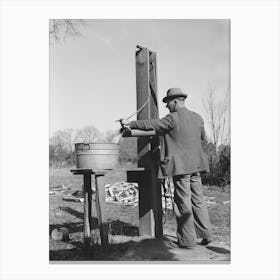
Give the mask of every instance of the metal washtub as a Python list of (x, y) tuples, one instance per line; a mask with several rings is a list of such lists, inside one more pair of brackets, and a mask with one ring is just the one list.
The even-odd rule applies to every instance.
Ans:
[(75, 143), (76, 163), (77, 168), (88, 169), (86, 168), (98, 170), (115, 169), (119, 164), (119, 143)]

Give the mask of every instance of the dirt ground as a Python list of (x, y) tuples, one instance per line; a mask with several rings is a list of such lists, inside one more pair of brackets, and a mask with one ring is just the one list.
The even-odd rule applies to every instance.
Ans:
[[(100, 237), (97, 222), (95, 206), (93, 200), (92, 237), (92, 246), (89, 251), (85, 251), (83, 244), (83, 203), (66, 201), (61, 198), (67, 194), (82, 190), (82, 175), (72, 175), (70, 168), (64, 169), (50, 169), (50, 188), (62, 184), (70, 189), (49, 196), (49, 259), (53, 262), (69, 261), (128, 262), (143, 262), (148, 261), (159, 262), (164, 261), (175, 262), (185, 262), (214, 263), (219, 262), (228, 263), (230, 260), (230, 202), (230, 190), (228, 186), (223, 190), (217, 187), (210, 187), (204, 186), (204, 195), (213, 198), (214, 204), (208, 204), (208, 208), (211, 222), (213, 227), (214, 241), (210, 244), (206, 246), (197, 245), (194, 250), (181, 249), (176, 246), (176, 222), (172, 210), (168, 210), (163, 217), (163, 222), (164, 236), (161, 240), (138, 236), (139, 230), (138, 207), (126, 206), (110, 203), (106, 203), (106, 217), (109, 224), (109, 247), (107, 251), (104, 251), (101, 246)], [(113, 183), (127, 180), (125, 171), (120, 169), (109, 172), (105, 177), (105, 183)], [(70, 235), (70, 239), (66, 241), (57, 241), (52, 239), (51, 234), (52, 230), (65, 226), (69, 231)]]

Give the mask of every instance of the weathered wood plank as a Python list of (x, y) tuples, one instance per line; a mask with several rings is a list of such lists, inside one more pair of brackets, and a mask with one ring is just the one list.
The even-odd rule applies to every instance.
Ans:
[(96, 175), (95, 177), (96, 197), (95, 201), (96, 203), (97, 216), (98, 218), (99, 228), (100, 232), (101, 242), (103, 249), (107, 250), (109, 245), (108, 236), (108, 224), (106, 221), (106, 211), (105, 204), (106, 206), (105, 193), (105, 189), (104, 178), (105, 177)]
[(91, 180), (91, 175), (90, 173), (86, 173), (85, 175), (84, 173), (84, 183), (83, 187), (84, 197), (84, 246), (87, 248), (89, 248), (91, 244), (91, 231), (90, 227), (91, 223), (91, 219), (92, 199)]
[(133, 170), (127, 170), (127, 182), (133, 182), (138, 184), (139, 196), (139, 236), (155, 236), (155, 224), (152, 207), (150, 175), (148, 170), (143, 169), (139, 169)]
[(72, 173), (76, 175), (76, 174), (80, 174), (82, 175), (87, 173), (94, 174), (94, 173), (98, 175), (105, 175), (107, 171), (105, 170), (101, 170), (87, 169), (77, 168), (79, 169), (74, 169), (70, 170)]
[[(160, 144), (158, 135), (151, 138), (151, 159), (152, 163), (151, 168), (151, 179), (153, 188), (152, 189), (152, 207), (154, 212), (155, 220), (155, 234), (157, 238), (161, 238), (163, 234), (162, 221), (162, 208), (161, 189), (158, 177), (160, 152), (159, 147)], [(149, 77), (150, 89), (152, 98), (150, 100), (150, 119), (159, 119), (158, 103), (157, 80), (157, 69), (156, 52), (150, 52), (149, 59)]]
[[(161, 221), (159, 202), (161, 203), (161, 193), (158, 197), (158, 190), (160, 190), (157, 180), (157, 166), (158, 154), (152, 154), (152, 152), (158, 145), (158, 136), (154, 137), (139, 137), (137, 142), (138, 160), (138, 167), (144, 167), (148, 172), (143, 176), (138, 174), (140, 177), (138, 181), (139, 189), (139, 217), (140, 235), (149, 235), (153, 237), (160, 237), (162, 234), (162, 219)], [(142, 48), (141, 50), (136, 52), (136, 77), (137, 99), (137, 111), (149, 99), (150, 103), (137, 113), (137, 120), (158, 118), (157, 95), (156, 57), (154, 53), (150, 53), (148, 49)]]

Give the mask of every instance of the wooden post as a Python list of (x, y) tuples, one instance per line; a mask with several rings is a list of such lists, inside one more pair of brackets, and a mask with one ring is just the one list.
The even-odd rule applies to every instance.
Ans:
[(100, 233), (101, 241), (103, 249), (107, 250), (109, 245), (108, 242), (108, 224), (106, 221), (105, 212), (106, 214), (105, 202), (106, 204), (105, 197), (105, 188), (104, 184), (103, 175), (100, 175), (96, 174), (95, 177), (96, 196), (95, 197), (96, 207)]
[[(146, 171), (139, 181), (139, 231), (140, 235), (148, 235), (154, 237), (160, 238), (162, 234), (161, 203), (161, 190), (157, 179), (158, 163), (159, 155), (156, 151), (159, 144), (158, 136), (152, 137), (139, 137), (137, 142), (138, 158), (138, 167), (143, 167)], [(156, 54), (151, 52), (147, 48), (142, 48), (136, 52), (136, 77), (137, 99), (137, 109), (141, 108), (145, 102), (149, 99), (149, 103), (142, 110), (138, 112), (137, 117), (138, 120), (158, 118), (157, 87), (156, 64)]]
[(84, 174), (84, 183), (83, 187), (84, 197), (84, 245), (87, 250), (90, 247), (91, 243), (91, 227), (90, 229), (91, 221), (91, 216), (92, 202), (92, 198), (91, 179), (91, 173), (88, 172)]
[[(160, 153), (159, 144), (160, 144), (158, 136), (150, 138), (151, 148), (151, 167), (152, 171), (151, 173), (152, 187), (151, 192), (152, 190), (152, 207), (154, 212), (155, 220), (155, 232), (157, 238), (161, 238), (163, 234), (162, 221), (162, 208), (161, 187), (158, 179), (159, 163)], [(156, 52), (149, 52), (149, 75), (150, 97), (150, 105), (149, 103), (150, 111), (150, 119), (159, 119), (158, 104), (157, 79), (157, 71)]]

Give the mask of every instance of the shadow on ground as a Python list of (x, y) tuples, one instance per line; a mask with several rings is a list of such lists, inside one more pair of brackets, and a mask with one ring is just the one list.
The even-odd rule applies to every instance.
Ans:
[[(92, 218), (91, 229), (92, 244), (90, 249), (85, 250), (83, 242), (83, 222), (54, 224), (51, 224), (49, 228), (50, 237), (49, 242), (49, 261), (123, 261), (127, 262), (134, 261), (220, 261), (230, 261), (230, 250), (214, 243), (209, 246), (199, 246), (194, 250), (188, 250), (179, 248), (176, 244), (176, 237), (166, 232), (163, 239), (153, 239), (145, 237), (139, 237), (139, 228), (133, 225), (117, 220), (109, 220), (109, 247), (105, 252), (101, 245), (97, 218)], [(54, 228), (66, 227), (69, 231), (71, 238), (67, 241), (56, 241), (51, 238), (51, 233)], [(61, 211), (68, 213), (82, 219), (84, 214), (69, 207), (61, 207)]]
[(230, 254), (230, 250), (220, 247), (214, 246), (206, 246), (207, 249), (217, 253), (220, 254)]
[[(145, 259), (145, 251), (151, 251), (155, 245), (158, 249), (163, 252), (159, 257), (149, 252), (150, 257), (146, 259), (172, 259), (172, 254), (168, 254), (167, 249), (163, 244), (158, 243), (158, 244), (151, 246), (152, 242), (148, 240), (139, 240), (139, 228), (128, 223), (123, 222), (119, 220), (109, 220), (109, 248), (105, 253), (100, 244), (100, 237), (97, 218), (92, 218), (91, 227), (92, 245), (90, 249), (86, 251), (84, 248), (83, 239), (83, 222), (51, 224), (49, 227), (50, 243), (49, 259), (52, 260), (101, 260), (111, 261), (118, 260), (122, 260), (122, 258), (134, 260)], [(56, 241), (51, 238), (51, 233), (54, 229), (58, 229), (62, 227), (66, 227), (70, 234), (70, 241)], [(61, 207), (62, 210), (79, 218), (83, 217), (83, 214), (69, 207)]]
[(96, 261), (153, 261), (176, 260), (175, 255), (170, 252), (168, 247), (160, 240), (153, 239), (135, 240), (124, 241), (128, 238), (125, 236), (116, 236), (119, 243), (114, 244), (110, 244), (109, 248), (105, 252), (100, 244), (93, 244), (90, 249), (85, 249), (82, 241), (74, 241), (64, 242), (60, 241), (60, 243), (64, 243), (63, 247), (56, 246), (57, 250), (50, 250), (49, 257), (50, 261), (81, 261), (85, 260)]
[[(139, 234), (139, 228), (128, 223), (123, 222), (117, 219), (118, 220), (108, 220), (109, 226), (109, 230), (110, 234), (115, 235), (136, 236), (140, 235)], [(51, 234), (52, 230), (56, 228), (62, 227), (66, 227), (69, 231), (69, 233), (82, 232), (83, 230), (83, 222), (79, 222), (77, 223), (66, 223), (54, 224), (50, 224), (49, 229), (49, 234)], [(62, 211), (70, 214), (82, 220), (83, 221), (83, 213), (80, 212), (73, 209), (69, 207), (59, 207), (60, 211)], [(94, 217), (91, 220), (91, 229), (98, 229), (98, 219)]]

